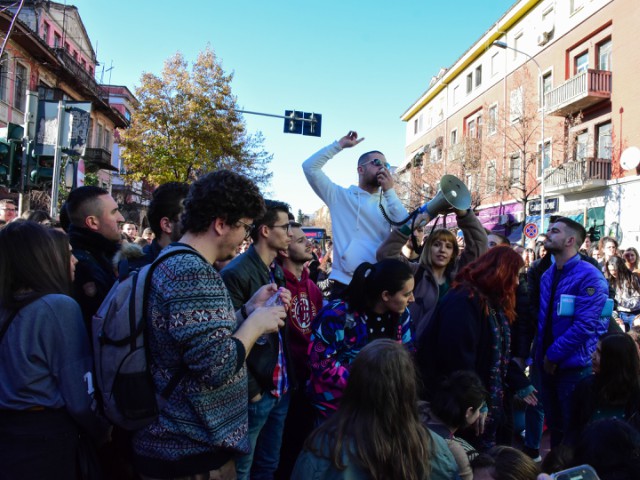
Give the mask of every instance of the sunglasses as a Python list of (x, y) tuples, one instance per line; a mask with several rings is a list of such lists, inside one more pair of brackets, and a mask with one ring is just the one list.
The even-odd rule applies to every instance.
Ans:
[(370, 163), (379, 168), (379, 167), (383, 167), (387, 169), (388, 170), (390, 170), (391, 166), (388, 162), (384, 162), (377, 158), (362, 164), (360, 165), (363, 166), (370, 164)]

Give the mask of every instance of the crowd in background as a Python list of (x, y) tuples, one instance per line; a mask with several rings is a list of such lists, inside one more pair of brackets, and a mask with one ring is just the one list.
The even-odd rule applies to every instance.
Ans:
[[(13, 201), (1, 201), (0, 258), (0, 479), (74, 478), (307, 479), (528, 479), (583, 464), (592, 464), (602, 479), (633, 479), (640, 470), (640, 272), (636, 247), (621, 248), (614, 237), (589, 238), (581, 225), (565, 217), (551, 218), (548, 231), (529, 243), (512, 245), (502, 234), (485, 230), (471, 209), (451, 207), (457, 218), (456, 229), (432, 228), (437, 211), (411, 216), (398, 203), (383, 153), (370, 151), (358, 159), (358, 185), (345, 189), (332, 183), (321, 170), (329, 158), (362, 142), (354, 131), (306, 160), (304, 174), (334, 216), (333, 240), (323, 245), (308, 239), (284, 202), (264, 199), (251, 179), (226, 171), (212, 172), (189, 185), (169, 183), (155, 190), (144, 226), (124, 218), (107, 190), (84, 186), (72, 192), (56, 220), (39, 211), (19, 213)], [(93, 318), (111, 288), (152, 263), (155, 268), (145, 292), (145, 338), (151, 376), (157, 392), (172, 387), (153, 423), (129, 432), (112, 426), (104, 414), (94, 383)], [(385, 205), (397, 221), (392, 229), (378, 206)]]

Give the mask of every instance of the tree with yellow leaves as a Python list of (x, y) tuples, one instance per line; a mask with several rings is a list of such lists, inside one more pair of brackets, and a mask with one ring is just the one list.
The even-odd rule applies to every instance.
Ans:
[(146, 72), (141, 76), (141, 86), (135, 90), (139, 103), (132, 113), (131, 126), (121, 134), (122, 155), (128, 179), (132, 181), (145, 180), (155, 185), (170, 181), (189, 182), (209, 171), (220, 169), (229, 169), (246, 175), (261, 185), (267, 184), (272, 174), (266, 169), (273, 156), (263, 150), (263, 139), (260, 133), (253, 135), (247, 133), (243, 117), (236, 111), (236, 99), (231, 92), (232, 74), (225, 74), (213, 50), (209, 46), (198, 55), (190, 70), (189, 62), (179, 52), (165, 61), (161, 76)]

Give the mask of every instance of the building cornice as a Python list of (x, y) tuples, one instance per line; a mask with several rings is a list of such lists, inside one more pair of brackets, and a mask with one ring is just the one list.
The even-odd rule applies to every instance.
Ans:
[(512, 27), (532, 10), (541, 0), (521, 0), (516, 4), (497, 22), (469, 49), (445, 72), (440, 79), (432, 86), (410, 107), (400, 116), (401, 120), (406, 122), (410, 120), (426, 105), (471, 64), (484, 54), (494, 41), (498, 40)]

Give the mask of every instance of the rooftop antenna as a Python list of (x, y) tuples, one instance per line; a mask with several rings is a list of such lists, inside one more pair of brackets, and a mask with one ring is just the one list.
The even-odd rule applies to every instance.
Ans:
[(105, 66), (103, 63), (102, 68), (100, 80), (100, 84), (104, 84), (104, 74), (107, 72), (109, 72), (109, 85), (111, 81), (111, 70), (113, 70), (113, 61), (111, 61), (111, 66), (107, 69), (105, 71)]

